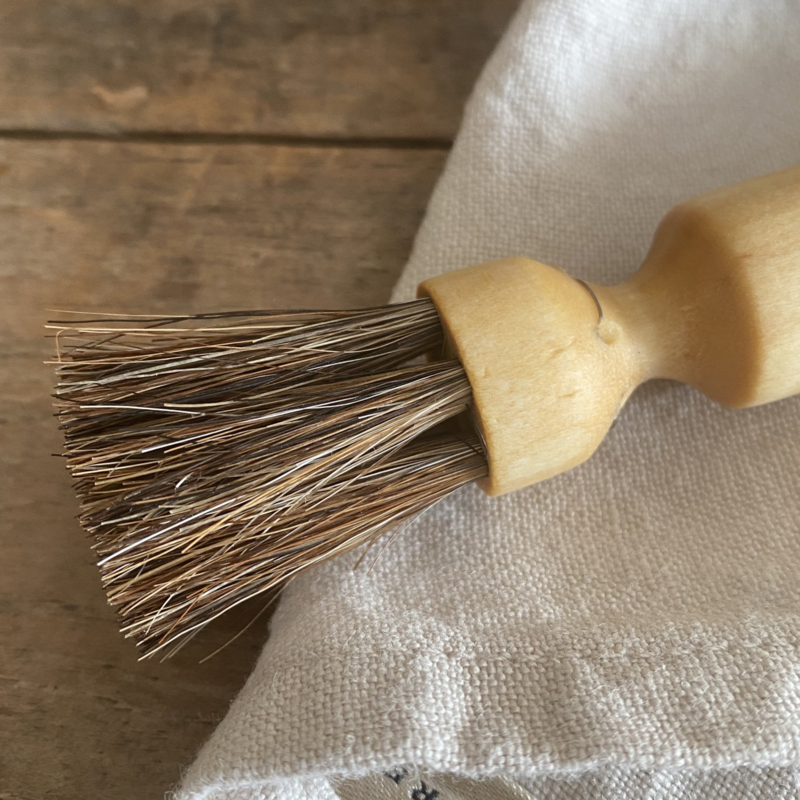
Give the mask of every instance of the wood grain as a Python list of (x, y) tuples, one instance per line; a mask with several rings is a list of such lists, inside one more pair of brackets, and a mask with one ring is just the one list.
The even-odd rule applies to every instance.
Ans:
[(163, 0), (157, 3), (134, 0), (5, 0), (0, 7), (0, 128), (67, 131), (162, 131), (238, 133), (324, 137), (369, 137), (451, 139), (456, 131), (465, 98), (519, 0), (292, 0), (286, 3), (257, 0)]
[(241, 145), (216, 146), (0, 141), (0, 448), (0, 799), (5, 800), (72, 800), (99, 797), (115, 800), (159, 797), (176, 782), (245, 679), (267, 634), (264, 619), (207, 664), (197, 662), (236, 632), (250, 617), (229, 619), (196, 639), (177, 659), (166, 663), (138, 662), (133, 646), (119, 635), (113, 612), (106, 606), (88, 542), (75, 523), (76, 504), (58, 453), (61, 442), (48, 400), (54, 377), (42, 362), (52, 355), (53, 342), (43, 340), (42, 322), (57, 308), (167, 313), (229, 308), (370, 305), (384, 302), (407, 254), (444, 154), (436, 150), (351, 149)]

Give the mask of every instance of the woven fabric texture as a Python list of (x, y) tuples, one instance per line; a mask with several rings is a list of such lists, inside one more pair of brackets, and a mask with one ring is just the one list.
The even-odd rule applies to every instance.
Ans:
[[(525, 783), (540, 800), (663, 798), (753, 800), (800, 796), (800, 397), (743, 412), (719, 408), (692, 389), (661, 380), (638, 389), (594, 458), (569, 473), (497, 500), (469, 486), (415, 522), (376, 558), (342, 557), (293, 581), (274, 616), (272, 635), (252, 676), (185, 779), (181, 800), (334, 799), (326, 775), (352, 776), (398, 764), (467, 775), (507, 774)], [(528, 255), (600, 284), (621, 281), (641, 263), (658, 220), (673, 204), (710, 189), (800, 161), (800, 4), (751, 0), (559, 0), (524, 3), (480, 79), (394, 299), (410, 298), (419, 280), (447, 270), (507, 255)]]

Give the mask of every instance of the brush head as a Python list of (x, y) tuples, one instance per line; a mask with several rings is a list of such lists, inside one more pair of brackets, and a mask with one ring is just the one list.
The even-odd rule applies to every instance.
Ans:
[(145, 655), (174, 651), (211, 620), (249, 598), (277, 588), (306, 567), (376, 539), (381, 533), (408, 520), (459, 486), (486, 475), (486, 459), (475, 435), (424, 435), (466, 409), (472, 392), (461, 365), (451, 360), (404, 367), (405, 362), (442, 347), (442, 331), (436, 311), (428, 299), (401, 305), (351, 312), (235, 313), (176, 318), (107, 318), (55, 323), (58, 347), (56, 398), (67, 458), (81, 505), (80, 521), (93, 538), (106, 591), (121, 618), (123, 632), (135, 640)]

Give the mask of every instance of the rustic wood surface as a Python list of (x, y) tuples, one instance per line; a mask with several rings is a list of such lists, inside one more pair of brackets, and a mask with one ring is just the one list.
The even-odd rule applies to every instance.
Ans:
[(181, 313), (219, 308), (337, 306), (383, 303), (400, 269), (445, 154), (439, 151), (239, 146), (0, 142), (0, 240), (3, 310), (0, 333), (3, 374), (0, 395), (2, 561), (0, 567), (0, 707), (4, 719), (0, 733), (0, 798), (154, 797), (174, 783), (246, 677), (267, 631), (263, 621), (205, 665), (197, 662), (248, 621), (241, 615), (203, 636), (171, 663), (137, 663), (133, 645), (121, 639), (112, 611), (106, 606), (87, 540), (73, 520), (77, 507), (58, 453), (60, 444), (50, 405), (52, 344), (41, 336), (48, 309), (68, 308)]
[(244, 681), (268, 633), (264, 618), (210, 661), (198, 663), (242, 628), (262, 606), (256, 604), (208, 629), (171, 662), (139, 662), (132, 644), (121, 637), (103, 595), (88, 541), (74, 520), (77, 508), (59, 452), (61, 443), (50, 405), (52, 341), (44, 340), (42, 324), (59, 309), (178, 313), (226, 308), (359, 306), (385, 302), (408, 253), (471, 83), (517, 0), (323, 0), (136, 3), (95, 0), (8, 0), (0, 5), (0, 579), (0, 800), (132, 800), (162, 797), (177, 781)]
[(163, 0), (154, 3), (135, 0), (4, 0), (0, 7), (0, 129), (190, 131), (284, 135), (448, 139), (455, 133), (465, 96), (518, 0)]

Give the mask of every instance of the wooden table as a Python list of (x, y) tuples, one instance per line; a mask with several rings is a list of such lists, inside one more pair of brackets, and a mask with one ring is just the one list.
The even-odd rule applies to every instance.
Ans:
[(209, 662), (198, 662), (237, 632), (250, 617), (230, 615), (168, 663), (138, 662), (134, 646), (121, 637), (103, 596), (89, 543), (75, 522), (76, 504), (59, 453), (60, 439), (50, 407), (52, 342), (43, 339), (42, 323), (58, 309), (167, 313), (257, 307), (343, 307), (383, 303), (401, 268), (459, 121), (464, 99), (518, 0), (160, 0), (159, 4), (132, 0), (3, 0), (0, 17), (0, 397), (0, 800), (155, 798), (174, 785), (245, 679), (268, 633), (263, 619)]

